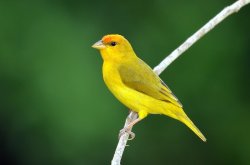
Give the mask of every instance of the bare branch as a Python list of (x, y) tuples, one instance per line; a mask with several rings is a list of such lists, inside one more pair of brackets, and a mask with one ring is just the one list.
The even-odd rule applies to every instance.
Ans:
[[(129, 138), (129, 134), (126, 133), (120, 137), (119, 142), (116, 149), (113, 159), (111, 163), (113, 165), (120, 165), (120, 163), (123, 153), (124, 150), (128, 139)], [(127, 118), (126, 117), (126, 121), (124, 127), (124, 128), (130, 124), (128, 123), (130, 123), (136, 119), (137, 119), (138, 116), (136, 112), (131, 111)]]
[(233, 4), (225, 8), (218, 14), (214, 17), (202, 27), (195, 33), (190, 37), (182, 44), (169, 55), (158, 65), (154, 68), (154, 70), (158, 75), (164, 71), (168, 66), (184, 52), (189, 48), (196, 42), (211, 30), (218, 24), (221, 22), (230, 15), (239, 11), (241, 8), (249, 3), (250, 3), (250, 0), (238, 0)]
[[(154, 68), (154, 72), (159, 75), (160, 74), (175, 60), (184, 52), (189, 48), (201, 38), (211, 30), (218, 24), (221, 22), (230, 15), (237, 12), (244, 6), (250, 3), (250, 0), (239, 0), (237, 1), (231, 5), (225, 8), (218, 14), (202, 27), (182, 44), (169, 55), (158, 65)], [(129, 137), (130, 136), (126, 133), (124, 134), (123, 134), (119, 140), (111, 165), (120, 165), (120, 164), (124, 150), (126, 146), (127, 141)], [(132, 111), (127, 118), (125, 124), (124, 128), (125, 127), (130, 123), (137, 118), (137, 113)]]

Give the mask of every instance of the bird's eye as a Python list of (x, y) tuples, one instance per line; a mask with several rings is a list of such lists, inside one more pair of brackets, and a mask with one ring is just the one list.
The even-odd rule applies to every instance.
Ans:
[(111, 42), (110, 45), (113, 46), (117, 45), (117, 43), (115, 42)]

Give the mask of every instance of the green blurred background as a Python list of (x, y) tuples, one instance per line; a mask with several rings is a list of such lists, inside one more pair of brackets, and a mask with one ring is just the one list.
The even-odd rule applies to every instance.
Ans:
[[(13, 164), (24, 165), (97, 165), (110, 164), (115, 149), (118, 141), (117, 137), (120, 130), (128, 113), (127, 108), (118, 102), (108, 90), (103, 82), (101, 73), (102, 61), (98, 51), (91, 48), (92, 44), (100, 39), (104, 34), (117, 33), (124, 35), (130, 41), (138, 55), (152, 67), (156, 66), (159, 62), (212, 17), (226, 6), (234, 2), (225, 0), (198, 1), (194, 0), (170, 1), (158, 0), (152, 1), (134, 0), (119, 1), (115, 0), (89, 1), (80, 1), (58, 0), (52, 1), (32, 0), (14, 1), (0, 0), (0, 112), (0, 164), (7, 165)], [(250, 66), (250, 6), (246, 6), (238, 13), (227, 19), (197, 43), (162, 73), (161, 77), (168, 84), (184, 105), (185, 111), (209, 140), (205, 144), (184, 125), (177, 121), (161, 115), (151, 115), (133, 128), (137, 135), (135, 140), (129, 142), (123, 157), (122, 164), (169, 164), (173, 165), (186, 164), (193, 165), (250, 164)]]

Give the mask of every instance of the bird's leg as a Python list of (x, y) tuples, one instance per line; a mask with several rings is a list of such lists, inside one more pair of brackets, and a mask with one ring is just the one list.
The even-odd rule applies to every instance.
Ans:
[(134, 125), (140, 121), (142, 120), (139, 118), (138, 118), (136, 119), (129, 124), (126, 128), (127, 130), (131, 130)]
[(119, 139), (124, 133), (128, 133), (130, 135), (128, 136), (132, 136), (128, 139), (130, 140), (134, 139), (135, 135), (131, 130), (134, 125), (146, 117), (148, 114), (146, 111), (142, 111), (142, 110), (138, 112), (138, 118), (134, 119), (135, 118), (130, 118), (132, 121), (120, 131), (119, 135)]
[(134, 125), (140, 121), (142, 120), (139, 118), (138, 118), (133, 121), (128, 125), (121, 130), (120, 129), (119, 138), (123, 135), (123, 134), (128, 133), (130, 138), (128, 139), (130, 140), (134, 139), (135, 135), (131, 130)]

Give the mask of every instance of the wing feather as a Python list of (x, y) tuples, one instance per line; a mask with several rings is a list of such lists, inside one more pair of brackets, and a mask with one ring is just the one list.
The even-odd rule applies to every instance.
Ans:
[(160, 79), (158, 75), (156, 75), (148, 65), (141, 60), (139, 58), (138, 61), (135, 66), (133, 64), (133, 67), (128, 65), (121, 65), (119, 68), (119, 73), (121, 77), (123, 83), (130, 88), (145, 94), (156, 99), (161, 100), (166, 102), (170, 102), (179, 107), (182, 107), (182, 105), (175, 95), (172, 92), (166, 84)]

